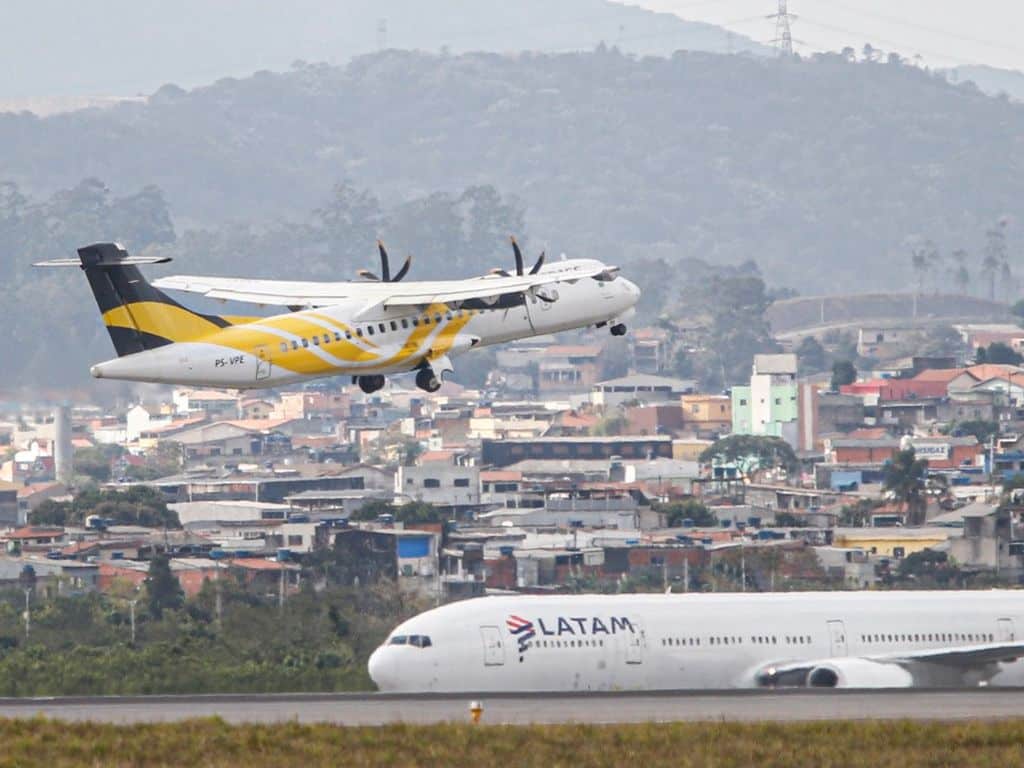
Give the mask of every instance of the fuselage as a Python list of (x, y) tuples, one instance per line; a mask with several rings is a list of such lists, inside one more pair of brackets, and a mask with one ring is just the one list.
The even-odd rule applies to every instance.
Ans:
[[(495, 692), (714, 689), (756, 687), (772, 666), (807, 660), (840, 660), (858, 672), (867, 665), (871, 685), (972, 685), (1021, 680), (1020, 662), (955, 667), (921, 664), (911, 669), (857, 660), (945, 649), (963, 649), (1014, 641), (1024, 622), (1024, 591), (982, 592), (857, 592), (734, 594), (534, 596), (489, 597), (455, 603), (423, 613), (399, 625), (371, 657), (368, 670), (381, 691)], [(886, 675), (879, 680), (870, 677), (880, 670)]]
[(640, 295), (636, 285), (623, 278), (602, 280), (572, 277), (575, 265), (594, 265), (591, 260), (574, 260), (546, 265), (542, 272), (564, 272), (565, 280), (543, 287), (539, 295), (528, 293), (512, 300), (469, 302), (457, 309), (439, 303), (424, 307), (367, 308), (364, 302), (354, 301), (260, 318), (204, 333), (196, 338), (106, 361), (91, 367), (94, 377), (247, 389), (274, 387), (319, 377), (339, 375), (367, 376), (398, 373), (479, 347), (627, 318)]

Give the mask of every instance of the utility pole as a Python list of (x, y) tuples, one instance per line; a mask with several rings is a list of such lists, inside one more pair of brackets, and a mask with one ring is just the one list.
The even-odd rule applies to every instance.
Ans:
[(684, 592), (689, 592), (689, 560), (688, 555), (684, 560), (684, 576), (683, 580), (684, 586)]
[(31, 625), (30, 612), (30, 597), (33, 589), (27, 586), (24, 590), (25, 596), (25, 609), (24, 613), (25, 633), (26, 641), (29, 638)]
[(740, 541), (741, 563), (741, 591), (746, 592), (746, 580), (745, 557), (745, 548), (742, 539)]
[(777, 12), (766, 17), (775, 20), (775, 36), (772, 41), (776, 46), (780, 57), (790, 57), (794, 54), (790, 23), (797, 19), (797, 15), (788, 13), (787, 0), (777, 0)]
[(381, 18), (377, 20), (376, 31), (376, 46), (378, 51), (381, 51), (387, 48), (387, 18)]
[(135, 611), (137, 600), (129, 600), (130, 610), (130, 627), (131, 645), (134, 647), (136, 640), (136, 628)]

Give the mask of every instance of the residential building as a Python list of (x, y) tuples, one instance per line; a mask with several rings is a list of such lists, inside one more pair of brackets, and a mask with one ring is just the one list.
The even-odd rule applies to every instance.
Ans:
[(607, 411), (617, 408), (626, 403), (659, 403), (678, 402), (682, 395), (693, 392), (697, 386), (695, 380), (686, 380), (646, 374), (633, 374), (626, 376), (594, 383), (591, 389), (590, 401), (594, 406), (602, 407)]
[(725, 435), (732, 429), (732, 403), (729, 396), (721, 395), (695, 393), (683, 395), (680, 400), (684, 425), (684, 429), (691, 431), (699, 437), (709, 437)]
[(798, 446), (798, 425), (799, 417), (796, 380), (797, 370), (797, 358), (795, 354), (755, 355), (750, 385), (733, 387), (731, 392), (732, 406), (732, 432), (736, 434), (774, 436), (784, 439), (793, 446)]

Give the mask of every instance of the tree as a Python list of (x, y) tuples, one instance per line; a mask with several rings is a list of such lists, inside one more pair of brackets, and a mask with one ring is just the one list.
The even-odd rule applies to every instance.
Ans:
[(857, 378), (857, 371), (852, 361), (846, 360), (838, 360), (832, 365), (831, 390), (838, 391), (840, 387), (854, 383)]
[(801, 341), (796, 350), (800, 368), (802, 373), (817, 373), (826, 369), (826, 352), (823, 346), (812, 336), (806, 336)]
[(952, 278), (960, 293), (966, 295), (970, 284), (970, 274), (966, 264), (970, 256), (967, 251), (963, 249), (955, 249), (951, 255), (951, 259), (954, 264)]
[(169, 557), (165, 555), (157, 555), (151, 560), (149, 571), (144, 583), (147, 595), (148, 612), (156, 619), (162, 618), (164, 610), (175, 610), (182, 607), (184, 600), (184, 593), (177, 579), (171, 571)]
[(906, 511), (908, 521), (916, 525), (923, 523), (926, 510), (925, 487), (925, 478), (928, 465), (925, 459), (917, 459), (913, 447), (896, 452), (890, 461), (886, 463), (884, 470), (883, 486)]
[[(981, 268), (983, 274), (987, 276), (989, 281), (989, 298), (994, 301), (996, 294), (996, 278), (997, 274), (1001, 275), (1005, 281), (1009, 276), (1009, 269), (1005, 230), (1007, 225), (1006, 219), (1001, 219), (992, 226), (985, 233), (986, 240)], [(1007, 280), (1006, 287), (1010, 288)]]
[(712, 512), (702, 503), (694, 498), (685, 500), (666, 503), (655, 503), (652, 508), (657, 512), (665, 515), (667, 527), (678, 527), (682, 525), (683, 520), (689, 520), (697, 527), (709, 527), (717, 525), (717, 520)]
[(701, 453), (699, 458), (702, 463), (713, 464), (736, 465), (745, 475), (752, 471), (779, 468), (792, 472), (798, 469), (799, 462), (793, 449), (788, 443), (780, 438), (771, 436), (737, 435), (730, 435), (715, 442)]
[(969, 420), (956, 423), (951, 430), (951, 434), (955, 436), (961, 436), (972, 435), (977, 439), (980, 444), (987, 444), (992, 437), (999, 434), (999, 422), (980, 420)]
[(994, 342), (987, 347), (978, 347), (976, 355), (976, 363), (981, 364), (988, 363), (995, 364), (1019, 365), (1024, 361), (1024, 357), (1007, 344), (1000, 342)]

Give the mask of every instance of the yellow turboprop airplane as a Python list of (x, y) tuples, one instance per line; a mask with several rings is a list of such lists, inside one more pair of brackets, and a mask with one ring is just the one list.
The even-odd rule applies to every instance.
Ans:
[[(89, 281), (118, 357), (92, 366), (93, 377), (160, 383), (247, 389), (266, 388), (334, 375), (351, 375), (365, 393), (383, 388), (386, 375), (415, 371), (417, 387), (436, 392), (444, 375), (453, 370), (450, 358), (476, 347), (592, 325), (609, 327), (613, 335), (622, 335), (641, 293), (635, 284), (617, 275), (618, 269), (590, 259), (565, 260), (545, 265), (543, 253), (531, 269), (524, 272), (521, 251), (513, 238), (516, 274), (495, 270), (486, 276), (459, 280), (399, 283), (409, 269), (409, 259), (392, 278), (385, 249), (379, 244), (383, 273), (379, 277), (363, 270), (364, 281), (328, 282), (277, 281), (177, 275), (148, 283), (137, 268), (139, 264), (166, 263), (170, 258), (132, 257), (117, 243), (100, 243), (78, 248), (78, 258), (41, 262), (35, 266), (80, 266)], [(289, 307), (288, 312), (267, 317), (239, 317), (202, 314), (186, 308), (163, 293), (160, 288), (190, 292), (217, 299)]]

